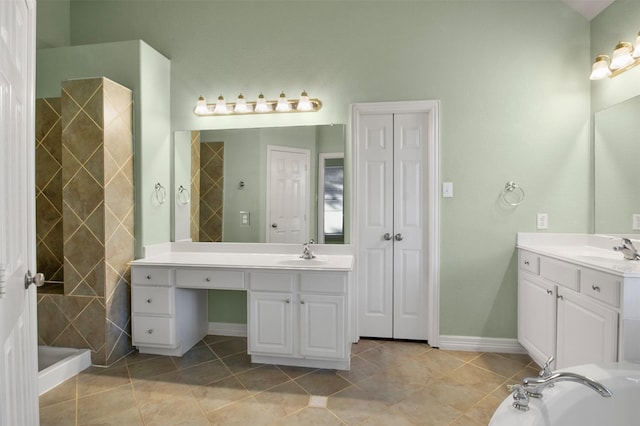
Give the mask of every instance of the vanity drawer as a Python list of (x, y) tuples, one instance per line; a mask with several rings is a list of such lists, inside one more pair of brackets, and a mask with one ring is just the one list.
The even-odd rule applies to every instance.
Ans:
[(148, 286), (134, 285), (132, 288), (132, 306), (133, 312), (138, 313), (171, 315), (173, 310), (172, 295), (174, 290), (172, 287)]
[(540, 260), (539, 256), (533, 253), (528, 252), (520, 250), (519, 255), (519, 266), (523, 269), (536, 275), (540, 274), (539, 273), (540, 266)]
[(541, 258), (540, 263), (540, 276), (554, 282), (555, 283), (564, 287), (577, 291), (579, 291), (580, 286), (579, 277), (579, 271), (578, 267), (569, 263), (554, 260), (546, 258)]
[(346, 293), (346, 274), (342, 273), (326, 273), (306, 272), (302, 274), (301, 283), (301, 292), (307, 292), (330, 293), (337, 294), (342, 294)]
[(269, 291), (288, 292), (293, 292), (295, 280), (298, 273), (286, 272), (266, 271), (250, 272), (250, 289), (253, 290)]
[(176, 287), (193, 288), (222, 289), (245, 289), (244, 271), (234, 270), (200, 269), (176, 269)]
[(581, 292), (584, 294), (615, 307), (620, 307), (620, 295), (621, 279), (617, 276), (589, 269), (582, 269), (581, 274)]
[(152, 317), (137, 315), (133, 315), (132, 322), (133, 340), (133, 344), (137, 346), (148, 344), (157, 345), (166, 345), (171, 346), (175, 345), (173, 338), (175, 334), (174, 331), (174, 322), (172, 318), (160, 317)]
[(141, 284), (165, 286), (171, 286), (173, 282), (172, 278), (173, 276), (173, 269), (167, 268), (141, 267), (134, 266), (132, 269), (132, 284)]

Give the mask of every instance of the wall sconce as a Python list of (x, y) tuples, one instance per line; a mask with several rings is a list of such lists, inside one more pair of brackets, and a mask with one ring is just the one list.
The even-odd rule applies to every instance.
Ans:
[(277, 100), (267, 100), (261, 92), (256, 101), (247, 101), (241, 93), (235, 102), (227, 103), (222, 95), (219, 96), (215, 104), (208, 104), (203, 96), (199, 97), (193, 112), (198, 116), (229, 115), (261, 114), (270, 113), (297, 112), (316, 112), (320, 110), (322, 106), (322, 102), (316, 98), (310, 98), (304, 90), (298, 99), (288, 99), (283, 91)]
[(592, 66), (592, 71), (590, 77), (591, 80), (599, 80), (607, 77), (612, 78), (640, 64), (640, 31), (635, 42), (635, 46), (628, 42), (621, 41), (616, 46), (611, 61), (608, 55), (597, 55)]

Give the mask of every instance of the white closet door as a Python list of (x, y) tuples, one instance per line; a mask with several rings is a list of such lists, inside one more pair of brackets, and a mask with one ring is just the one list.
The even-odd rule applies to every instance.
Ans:
[(394, 253), (393, 295), (394, 307), (394, 338), (427, 340), (426, 299), (427, 288), (424, 276), (424, 265), (425, 265), (423, 233), (424, 225), (424, 181), (423, 160), (426, 125), (425, 115), (416, 113), (394, 115)]
[(386, 233), (393, 237), (393, 116), (389, 114), (373, 114), (362, 116), (358, 126), (357, 148), (358, 152), (358, 197), (359, 201), (357, 222), (359, 231), (358, 254), (357, 261), (359, 265), (359, 331), (361, 336), (382, 337), (393, 337), (393, 240), (384, 238)]

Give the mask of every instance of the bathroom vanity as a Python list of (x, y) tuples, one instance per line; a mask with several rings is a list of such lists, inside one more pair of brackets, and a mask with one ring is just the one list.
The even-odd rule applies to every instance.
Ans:
[(247, 334), (248, 350), (253, 362), (323, 368), (349, 369), (352, 319), (350, 275), (353, 265), (353, 257), (348, 246), (314, 246), (317, 257), (313, 259), (300, 259), (301, 245), (210, 243), (169, 243), (147, 248), (144, 258), (132, 262), (132, 323), (133, 343), (141, 353), (181, 356), (208, 333), (207, 289), (247, 291)]
[(577, 234), (520, 234), (518, 236), (518, 340), (536, 362), (541, 365), (552, 355), (556, 360), (555, 369), (579, 364), (624, 361), (640, 361), (640, 262), (628, 260), (611, 248), (619, 245), (621, 238), (612, 236)]

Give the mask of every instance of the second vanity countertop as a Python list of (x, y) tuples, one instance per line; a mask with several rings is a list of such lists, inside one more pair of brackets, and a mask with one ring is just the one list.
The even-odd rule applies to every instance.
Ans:
[[(622, 236), (617, 236), (586, 234), (552, 234), (518, 233), (517, 238), (517, 248), (527, 250), (539, 254), (571, 262), (583, 266), (626, 277), (640, 277), (640, 261), (625, 260), (623, 254), (613, 250), (613, 246), (620, 246)], [(636, 248), (640, 250), (640, 241), (631, 239)]]
[(145, 257), (131, 262), (132, 266), (203, 267), (250, 269), (271, 269), (333, 271), (351, 271), (353, 267), (353, 257), (350, 246), (324, 245), (311, 245), (312, 252), (317, 256), (313, 259), (303, 259), (299, 257), (302, 252), (302, 244), (211, 243), (175, 242), (177, 243), (164, 243), (145, 247)]

